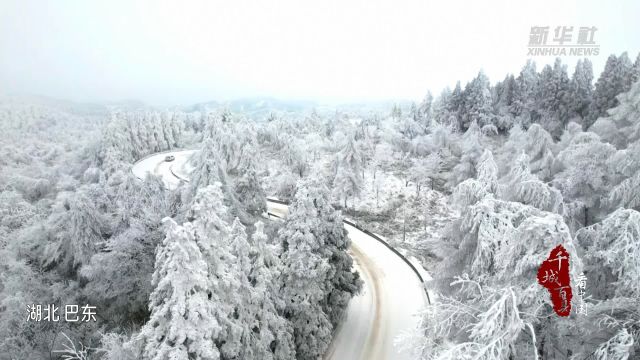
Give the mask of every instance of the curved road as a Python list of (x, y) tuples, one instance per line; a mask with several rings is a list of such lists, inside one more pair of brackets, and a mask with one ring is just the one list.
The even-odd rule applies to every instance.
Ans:
[[(404, 261), (385, 246), (365, 233), (345, 223), (351, 242), (349, 253), (354, 258), (354, 265), (364, 281), (363, 291), (350, 301), (344, 320), (337, 329), (325, 359), (346, 360), (404, 360), (413, 359), (411, 353), (394, 344), (397, 336), (415, 329), (419, 321), (418, 314), (428, 303), (424, 288), (413, 271)], [(137, 177), (142, 178), (149, 172), (162, 176), (167, 186), (171, 188), (177, 186), (181, 180), (188, 178), (189, 170), (187, 160), (196, 151), (192, 150), (184, 150), (154, 154), (135, 163), (132, 170)], [(285, 217), (288, 210), (287, 206), (268, 201), (269, 212)], [(175, 160), (166, 163), (165, 157), (169, 155), (175, 156)], [(423, 268), (419, 269), (424, 278), (426, 272)]]

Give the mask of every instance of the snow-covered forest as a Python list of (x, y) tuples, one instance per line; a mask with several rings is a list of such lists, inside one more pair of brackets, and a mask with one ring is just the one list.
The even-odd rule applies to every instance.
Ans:
[[(380, 234), (405, 257), (415, 259), (433, 277), (424, 284), (433, 298), (420, 315), (419, 326), (396, 337), (393, 346), (402, 347), (416, 359), (638, 359), (640, 353), (640, 54), (633, 60), (625, 53), (609, 56), (602, 74), (594, 74), (589, 59), (579, 60), (571, 74), (560, 60), (539, 69), (529, 60), (520, 71), (492, 84), (482, 71), (467, 84), (458, 83), (417, 103), (399, 103), (382, 110), (359, 107), (244, 113), (219, 104), (162, 109), (129, 103), (89, 105), (32, 97), (6, 96), (0, 101), (0, 359), (202, 359), (319, 359), (325, 356), (353, 298), (363, 292), (363, 279), (355, 267), (343, 218)], [(559, 243), (569, 252), (572, 288), (577, 289), (581, 273), (588, 279), (582, 305), (576, 295), (570, 317), (556, 316), (548, 292), (535, 280), (538, 267)], [(135, 163), (153, 154), (181, 149), (196, 150), (180, 170), (190, 177), (170, 187), (152, 170), (142, 179), (131, 170)], [(65, 304), (78, 304), (81, 319), (88, 304), (95, 307), (96, 321), (34, 321), (30, 305), (43, 305), (42, 316), (51, 315), (53, 303), (62, 317)], [(287, 216), (280, 220), (267, 215), (267, 197), (290, 203)]]

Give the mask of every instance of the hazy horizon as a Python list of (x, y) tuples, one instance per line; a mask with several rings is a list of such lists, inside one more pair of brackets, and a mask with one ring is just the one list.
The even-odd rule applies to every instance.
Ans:
[[(222, 102), (250, 98), (272, 98), (284, 101), (314, 101), (322, 103), (347, 103), (393, 101), (418, 101), (430, 90), (436, 95), (445, 87), (469, 81), (482, 69), (494, 83), (509, 73), (517, 74), (528, 58), (534, 59), (539, 68), (554, 61), (555, 56), (526, 56), (531, 26), (574, 26), (573, 37), (581, 26), (597, 26), (594, 40), (600, 47), (600, 55), (587, 57), (593, 62), (596, 79), (609, 55), (627, 51), (633, 62), (640, 48), (631, 36), (640, 32), (640, 24), (634, 18), (640, 11), (640, 3), (628, 0), (613, 6), (595, 8), (596, 1), (555, 3), (547, 1), (526, 4), (498, 1), (488, 4), (457, 2), (390, 1), (310, 2), (281, 1), (277, 5), (248, 1), (233, 3), (198, 1), (184, 5), (162, 1), (132, 3), (121, 1), (97, 4), (66, 1), (44, 4), (33, 1), (11, 1), (0, 2), (0, 92), (11, 94), (32, 94), (80, 102), (102, 103), (126, 100), (138, 100), (151, 105), (182, 105), (212, 101)], [(579, 56), (563, 56), (563, 61), (571, 71)]]

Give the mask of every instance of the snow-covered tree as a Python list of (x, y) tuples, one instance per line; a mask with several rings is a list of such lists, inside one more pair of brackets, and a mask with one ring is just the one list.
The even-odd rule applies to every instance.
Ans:
[(248, 213), (255, 215), (259, 215), (266, 211), (266, 197), (259, 178), (254, 168), (247, 168), (242, 173), (235, 181), (234, 188), (237, 198), (243, 205)]
[(610, 144), (601, 142), (600, 138), (595, 133), (585, 132), (577, 135), (566, 149), (558, 154), (557, 160), (562, 169), (554, 178), (554, 184), (562, 193), (565, 200), (569, 205), (565, 210), (569, 219), (585, 226), (590, 225), (597, 214), (590, 214), (590, 210), (597, 210), (600, 206), (600, 200), (606, 192), (610, 179), (607, 163), (615, 152), (615, 148)]
[(492, 110), (492, 102), (489, 79), (481, 70), (478, 75), (465, 87), (463, 94), (463, 100), (461, 112), (461, 129), (467, 130), (473, 122), (477, 122), (481, 127), (493, 123), (494, 116)]
[(92, 200), (82, 191), (78, 191), (73, 196), (60, 198), (56, 204), (54, 213), (48, 220), (48, 227), (53, 241), (48, 245), (44, 255), (43, 264), (47, 266), (57, 265), (63, 272), (73, 273), (83, 264), (88, 263), (92, 255), (96, 253), (103, 241), (102, 232), (105, 227), (104, 219), (95, 207)]
[(542, 337), (560, 325), (545, 323), (545, 318), (553, 313), (551, 302), (545, 290), (533, 281), (541, 262), (546, 259), (551, 249), (561, 243), (571, 255), (570, 274), (574, 280), (582, 270), (582, 265), (568, 227), (560, 215), (542, 211), (520, 203), (498, 200), (487, 193), (485, 197), (463, 209), (462, 217), (453, 223), (448, 234), (438, 245), (445, 259), (436, 268), (435, 284), (439, 292), (438, 301), (428, 309), (422, 325), (427, 337), (422, 345), (423, 355), (433, 359), (478, 358), (482, 359), (519, 358), (535, 358), (539, 351), (543, 357), (562, 343), (556, 338)]
[(211, 284), (208, 274), (208, 265), (195, 241), (194, 230), (190, 223), (180, 227), (171, 218), (164, 220), (168, 227), (167, 235), (156, 256), (155, 271), (152, 278), (152, 283), (155, 288), (150, 297), (150, 319), (141, 330), (136, 340), (142, 342), (143, 351), (141, 358), (153, 360), (189, 359), (216, 360), (220, 358), (220, 354), (212, 341), (221, 330), (221, 325), (215, 315), (215, 303), (209, 300)]
[(606, 115), (607, 110), (618, 105), (617, 96), (626, 90), (625, 85), (631, 72), (632, 65), (625, 52), (619, 58), (612, 54), (608, 58), (604, 69), (596, 83), (592, 101), (589, 109), (589, 113), (584, 123), (584, 128), (587, 129), (599, 118)]
[(428, 91), (425, 97), (420, 104), (418, 108), (418, 112), (419, 116), (417, 121), (421, 123), (424, 128), (429, 127), (433, 119), (433, 106), (434, 98), (430, 91)]
[(453, 202), (459, 206), (465, 207), (473, 204), (491, 194), (500, 196), (501, 190), (498, 181), (498, 169), (491, 152), (489, 150), (485, 150), (476, 165), (476, 178), (467, 179), (458, 185), (453, 192)]
[(125, 323), (131, 321), (142, 322), (148, 315), (148, 299), (153, 289), (151, 280), (154, 269), (155, 250), (165, 235), (160, 224), (150, 229), (141, 223), (133, 223), (127, 228), (108, 239), (104, 247), (105, 251), (97, 253), (92, 257), (90, 262), (82, 267), (80, 274), (86, 282), (84, 293), (90, 300), (92, 304), (99, 307), (102, 315), (115, 323)]
[(342, 217), (330, 204), (329, 190), (315, 178), (299, 183), (294, 202), (290, 205), (288, 218), (278, 234), (283, 250), (281, 257), (284, 269), (280, 277), (282, 285), (281, 292), (285, 301), (285, 316), (293, 323), (297, 359), (314, 359), (324, 354), (330, 342), (332, 330), (342, 316), (349, 299), (359, 290), (360, 284), (358, 277), (352, 270), (352, 260), (346, 251), (350, 242), (342, 223)]
[(528, 60), (516, 79), (511, 110), (511, 111), (516, 117), (520, 118), (523, 126), (527, 127), (532, 120), (537, 120), (538, 116), (535, 103), (535, 96), (538, 91), (539, 81), (539, 76), (536, 69), (536, 63), (532, 60)]
[(448, 124), (450, 121), (452, 116), (456, 116), (449, 111), (449, 103), (451, 100), (452, 92), (450, 88), (446, 87), (435, 100), (432, 107), (433, 121), (437, 124)]
[(636, 82), (629, 91), (618, 95), (618, 99), (619, 105), (609, 110), (609, 116), (598, 119), (593, 125), (590, 130), (598, 134), (604, 140), (614, 145), (619, 149), (624, 149), (636, 141), (640, 140), (640, 121), (637, 120), (640, 115), (640, 82)]
[(257, 359), (257, 354), (264, 354), (269, 352), (270, 343), (260, 342), (255, 331), (255, 327), (261, 325), (256, 321), (261, 308), (258, 307), (259, 295), (249, 281), (252, 268), (251, 260), (249, 256), (250, 252), (250, 248), (245, 229), (237, 217), (232, 224), (229, 232), (230, 252), (234, 255), (235, 259), (233, 266), (237, 284), (233, 294), (236, 298), (236, 302), (233, 313), (235, 318), (237, 319), (235, 332), (238, 333), (239, 341), (235, 344), (237, 348), (232, 348), (228, 346), (224, 349), (226, 354), (230, 358), (253, 359)]
[(416, 185), (416, 193), (419, 194), (422, 185), (427, 183), (431, 190), (433, 190), (436, 184), (443, 180), (442, 176), (443, 164), (441, 155), (437, 152), (433, 152), (426, 157), (413, 160), (413, 165), (411, 169), (411, 179)]
[(347, 200), (355, 196), (359, 196), (361, 192), (363, 184), (362, 171), (362, 155), (357, 147), (353, 137), (349, 137), (336, 159), (336, 170), (335, 177), (333, 181), (333, 186), (336, 197), (344, 199), (344, 207), (347, 208)]
[(554, 63), (553, 67), (546, 65), (541, 72), (537, 96), (536, 95), (538, 108), (542, 116), (540, 120), (541, 125), (555, 138), (559, 138), (564, 128), (570, 119), (572, 105), (570, 103), (570, 81), (567, 72), (566, 65), (561, 64), (561, 59), (557, 58)]
[(277, 279), (282, 269), (282, 264), (278, 256), (278, 252), (274, 245), (268, 242), (268, 238), (264, 231), (264, 226), (263, 222), (256, 222), (255, 231), (250, 240), (251, 271), (249, 278), (256, 294), (256, 305), (258, 309), (256, 314), (257, 328), (254, 341), (256, 342), (254, 354), (256, 359), (290, 359), (295, 357), (295, 348), (293, 340), (293, 329), (289, 321), (280, 315), (286, 306), (279, 294), (279, 287)]
[(323, 256), (323, 239), (315, 235), (314, 231), (320, 227), (322, 220), (315, 215), (317, 211), (313, 203), (313, 199), (308, 196), (309, 189), (299, 186), (294, 201), (289, 208), (289, 215), (284, 226), (280, 230), (278, 235), (283, 247), (282, 255), (283, 269), (281, 276), (282, 289), (281, 294), (285, 301), (285, 317), (292, 323), (294, 330), (294, 341), (296, 349), (296, 358), (301, 359), (316, 359), (322, 356), (330, 344), (333, 328), (329, 315), (324, 312), (322, 305), (327, 294), (325, 286), (330, 270), (328, 259)]
[(513, 103), (514, 97), (514, 93), (516, 85), (516, 81), (513, 75), (509, 74), (500, 82), (496, 84), (493, 90), (494, 94), (492, 97), (494, 102), (494, 110), (496, 114), (505, 115), (510, 113), (510, 109)]
[(593, 296), (603, 299), (610, 298), (614, 296), (640, 299), (640, 290), (637, 285), (640, 280), (640, 213), (634, 210), (626, 209), (618, 209), (601, 222), (579, 230), (575, 237), (585, 249), (585, 258), (593, 285), (592, 292)]
[(578, 60), (570, 83), (570, 88), (569, 99), (571, 102), (571, 111), (582, 118), (584, 118), (588, 113), (589, 104), (592, 100), (593, 86), (592, 84), (593, 80), (593, 71), (591, 62), (587, 58)]
[(476, 176), (476, 166), (480, 157), (484, 153), (484, 148), (482, 142), (483, 135), (477, 123), (473, 122), (469, 127), (469, 128), (463, 135), (460, 140), (461, 156), (459, 161), (452, 170), (448, 182), (449, 186), (453, 187), (465, 180)]
[(359, 291), (361, 284), (358, 274), (353, 271), (353, 260), (347, 252), (351, 242), (344, 227), (341, 213), (334, 209), (332, 205), (329, 190), (320, 179), (314, 177), (300, 185), (308, 189), (307, 197), (312, 200), (317, 216), (320, 220), (319, 227), (311, 231), (320, 239), (323, 245), (322, 250), (322, 256), (328, 261), (329, 267), (328, 276), (323, 287), (326, 291), (323, 307), (334, 327), (337, 326), (342, 317), (350, 299)]
[(599, 346), (594, 353), (594, 358), (598, 360), (628, 360), (632, 354), (633, 346), (635, 342), (633, 337), (625, 327), (614, 336)]
[(460, 116), (460, 111), (462, 107), (463, 100), (463, 96), (460, 81), (458, 81), (447, 102), (446, 107), (450, 118), (445, 119), (445, 124), (454, 126), (458, 129), (461, 121)]
[(501, 174), (506, 174), (509, 170), (510, 165), (515, 163), (522, 153), (529, 155), (529, 165), (531, 172), (544, 181), (550, 180), (554, 161), (554, 143), (550, 134), (538, 124), (532, 124), (525, 132), (519, 124), (517, 124), (510, 130), (509, 137), (498, 155), (499, 163), (501, 167)]
[(563, 201), (561, 193), (556, 189), (544, 183), (536, 176), (532, 174), (529, 168), (529, 157), (523, 152), (511, 166), (511, 171), (504, 177), (504, 196), (507, 200), (514, 201), (533, 206), (539, 209), (556, 213), (561, 213)]
[(196, 153), (191, 157), (190, 161), (194, 167), (190, 178), (187, 195), (187, 199), (193, 198), (199, 189), (218, 182), (226, 185), (226, 174), (221, 166), (221, 161), (218, 155), (217, 149), (213, 139), (207, 138), (204, 142), (200, 151)]
[(625, 88), (626, 90), (631, 89), (632, 86), (639, 80), (640, 80), (640, 53), (639, 53), (627, 78), (627, 83), (626, 81)]

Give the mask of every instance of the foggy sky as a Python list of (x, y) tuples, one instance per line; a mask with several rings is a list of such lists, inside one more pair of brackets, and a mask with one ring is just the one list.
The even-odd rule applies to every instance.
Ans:
[[(165, 105), (258, 96), (325, 101), (350, 101), (392, 99), (420, 100), (429, 89), (436, 94), (445, 86), (454, 87), (456, 80), (469, 81), (482, 68), (494, 83), (510, 72), (517, 74), (526, 60), (530, 26), (574, 26), (574, 38), (579, 26), (597, 26), (594, 40), (600, 45), (600, 55), (591, 57), (597, 77), (610, 53), (628, 52), (633, 62), (640, 49), (640, 1), (632, 0), (618, 2), (586, 1), (496, 1), (485, 4), (481, 1), (422, 1), (418, 0), (360, 1), (99, 1), (58, 1), (0, 0), (0, 93), (29, 93), (80, 101), (110, 101), (124, 99), (139, 99), (148, 103)], [(535, 57), (539, 69), (554, 57)], [(570, 72), (578, 57), (566, 57)]]

